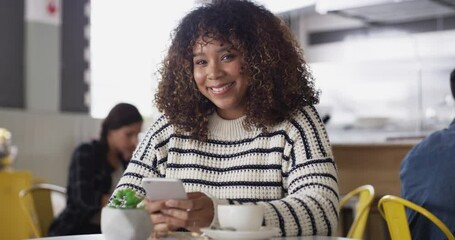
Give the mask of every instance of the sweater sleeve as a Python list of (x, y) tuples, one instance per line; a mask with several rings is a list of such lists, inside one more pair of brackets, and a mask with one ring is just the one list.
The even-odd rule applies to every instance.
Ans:
[(113, 194), (114, 195), (117, 190), (126, 188), (133, 189), (139, 196), (144, 197), (145, 195), (145, 191), (142, 186), (142, 178), (153, 177), (164, 177), (164, 169), (162, 166), (165, 159), (159, 159), (156, 149), (157, 145), (161, 144), (160, 139), (164, 142), (170, 140), (163, 137), (164, 133), (170, 126), (166, 121), (164, 116), (162, 116), (148, 129), (145, 135), (137, 147), (128, 165)]
[(295, 127), (295, 132), (289, 134), (293, 136), (293, 145), (290, 152), (289, 161), (283, 163), (283, 187), (285, 195), (283, 199), (261, 203), (266, 207), (265, 224), (280, 227), (282, 236), (317, 235), (332, 235), (336, 229), (338, 218), (338, 205), (339, 201), (337, 175), (337, 171), (326, 131), (322, 122), (314, 107), (307, 107), (304, 111), (300, 112), (291, 123)]

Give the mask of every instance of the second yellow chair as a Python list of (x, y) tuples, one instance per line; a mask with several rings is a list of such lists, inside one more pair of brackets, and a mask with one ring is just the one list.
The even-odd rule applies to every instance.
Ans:
[(378, 205), (378, 209), (383, 218), (386, 220), (390, 235), (392, 240), (410, 240), (412, 239), (407, 218), (405, 210), (405, 207), (409, 208), (423, 215), (430, 220), (441, 229), (449, 240), (455, 240), (454, 236), (445, 224), (439, 219), (429, 211), (422, 207), (412, 202), (402, 198), (395, 196), (390, 195), (386, 195), (380, 199)]

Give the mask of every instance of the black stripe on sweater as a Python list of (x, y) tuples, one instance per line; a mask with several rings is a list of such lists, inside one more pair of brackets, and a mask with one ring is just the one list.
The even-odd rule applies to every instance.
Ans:
[[(306, 118), (308, 123), (309, 123), (311, 127), (315, 137), (316, 138), (319, 149), (324, 157), (328, 156), (327, 155), (327, 153), (323, 146), (319, 133), (318, 129), (308, 113), (309, 112), (303, 111), (302, 112)], [(316, 116), (318, 116), (317, 114)]]
[(291, 186), (297, 181), (298, 181), (302, 180), (306, 178), (317, 177), (321, 177), (330, 178), (337, 183), (337, 179), (331, 174), (323, 173), (311, 173), (309, 174), (303, 175), (299, 177), (294, 179), (290, 184), (289, 182), (289, 186)]
[(294, 171), (300, 169), (298, 168), (303, 168), (309, 166), (307, 165), (317, 164), (328, 163), (332, 163), (333, 165), (333, 160), (331, 158), (327, 158), (325, 159), (321, 159), (309, 160), (304, 162), (297, 165), (293, 168), (287, 173), (283, 173), (283, 176), (287, 177), (294, 172)]
[(332, 188), (326, 185), (319, 183), (306, 183), (303, 185), (301, 185), (292, 191), (290, 194), (293, 194), (297, 192), (303, 188), (305, 188), (311, 186), (316, 186), (321, 187), (328, 190), (333, 193), (333, 194), (339, 201), (339, 197), (336, 191)]
[(302, 230), (300, 224), (300, 222), (297, 215), (292, 206), (293, 205), (291, 205), (287, 202), (286, 201), (282, 201), (287, 207), (292, 215), (295, 222), (295, 224), (297, 227), (297, 236), (301, 236), (302, 234)]
[(149, 151), (151, 145), (151, 141), (148, 141), (141, 156), (140, 155), (140, 160), (143, 160), (145, 156), (146, 156)]
[(234, 201), (241, 204), (247, 203), (251, 203), (255, 204), (259, 202), (265, 202), (277, 200), (279, 199), (266, 199), (260, 198), (262, 199), (256, 198), (233, 198), (228, 200)]
[(153, 168), (141, 161), (135, 160), (133, 159), (129, 161), (129, 164), (138, 165), (141, 167), (146, 168), (148, 170), (152, 171), (153, 169)]
[[(152, 143), (152, 140), (154, 137), (155, 136), (165, 129), (171, 126), (170, 125), (169, 123), (168, 123), (164, 125), (156, 131), (154, 133), (150, 138), (147, 143), (143, 153), (142, 154), (140, 158), (142, 160), (149, 151), (150, 148)], [(153, 145), (154, 149), (156, 149), (155, 146), (154, 147)]]
[[(320, 117), (320, 116), (316, 109), (312, 104), (310, 107), (310, 108), (313, 113), (316, 117), (317, 121), (318, 121), (319, 125), (324, 125), (324, 124), (321, 118)], [(327, 133), (326, 129), (324, 128), (322, 130), (321, 128), (321, 132), (325, 135), (324, 136), (325, 139), (329, 139)]]
[[(266, 132), (260, 133), (260, 134), (253, 138), (249, 138), (233, 141), (224, 141), (211, 139), (207, 140), (208, 145), (209, 144), (222, 145), (239, 145), (252, 142), (258, 139), (263, 138), (269, 138), (281, 135), (285, 138), (286, 142), (291, 145), (294, 143), (290, 138), (285, 131), (281, 130), (277, 131), (271, 132)], [(173, 138), (182, 139), (186, 140), (191, 139), (195, 141), (191, 136), (183, 135), (173, 133), (175, 134), (172, 134), (166, 139), (159, 143), (155, 145), (155, 149), (159, 148), (165, 145)]]
[(165, 157), (159, 160), (158, 161), (158, 165), (160, 165), (167, 162), (167, 154)]
[(295, 167), (296, 163), (296, 160), (294, 148), (292, 148), (291, 151), (290, 155), (291, 161), (291, 167)]
[[(260, 138), (268, 138), (273, 137), (278, 135), (282, 135), (285, 139), (288, 144), (293, 144), (293, 142), (289, 137), (285, 131), (281, 130), (279, 131), (263, 133), (262, 133), (257, 136), (253, 138), (248, 138), (240, 140), (234, 141), (225, 141), (209, 139), (207, 142), (208, 144), (223, 145), (239, 145), (252, 142)], [(173, 138), (182, 139), (186, 140), (190, 139), (195, 140), (190, 136), (189, 136), (178, 134), (171, 134), (168, 138), (157, 144), (156, 143), (155, 149), (159, 148), (165, 145)]]
[[(299, 132), (303, 142), (306, 156), (306, 159), (313, 159), (312, 154), (308, 141), (306, 134), (304, 130), (301, 125), (294, 120), (292, 120), (291, 123), (298, 131)], [(295, 144), (297, 144), (296, 142)]]
[(298, 198), (292, 197), (291, 198), (293, 199), (300, 203), (300, 204), (306, 211), (310, 220), (311, 225), (312, 229), (312, 235), (316, 235), (317, 233), (317, 228), (313, 213), (306, 203), (302, 200)]
[(266, 153), (271, 153), (275, 152), (280, 154), (284, 151), (282, 147), (273, 147), (275, 148), (265, 149), (261, 148), (251, 149), (246, 151), (233, 154), (221, 154), (209, 153), (201, 151), (194, 149), (189, 149), (171, 148), (169, 149), (169, 153), (173, 152), (183, 154), (194, 154), (202, 156), (204, 156), (212, 158), (220, 158), (229, 159), (237, 157), (244, 155), (247, 155), (257, 153), (263, 154)]
[(317, 159), (304, 161), (304, 162), (297, 165), (296, 166), (296, 167), (291, 170), (291, 172), (296, 170), (302, 167), (305, 167), (309, 165), (316, 164), (333, 163), (334, 161), (330, 158), (326, 158), (324, 159)]
[(273, 205), (275, 204), (269, 203), (268, 203), (274, 210), (278, 219), (279, 223), (279, 226), (281, 230), (281, 237), (286, 236), (286, 233), (284, 220), (281, 214), (278, 209)]
[(274, 182), (254, 181), (250, 181), (252, 182), (246, 181), (240, 181), (220, 182), (216, 182), (203, 180), (195, 179), (181, 179), (184, 183), (191, 184), (199, 184), (209, 186), (219, 186), (217, 187), (226, 186), (236, 186), (257, 187), (280, 187), (281, 189), (281, 182)]
[(282, 166), (278, 164), (262, 165), (244, 165), (236, 166), (225, 168), (218, 168), (197, 164), (184, 164), (168, 163), (167, 166), (168, 169), (173, 168), (177, 169), (186, 168), (198, 169), (210, 171), (215, 172), (227, 172), (231, 171), (250, 170), (279, 170), (281, 171)]
[(145, 177), (144, 176), (144, 175), (132, 172), (125, 172), (124, 176), (130, 176), (136, 178), (140, 180)]
[(339, 219), (338, 212), (333, 202), (329, 200), (327, 200), (330, 204), (332, 208), (332, 210), (335, 214), (337, 218), (338, 219)]
[(130, 160), (129, 164), (132, 164), (137, 165), (146, 169), (159, 177), (164, 177), (164, 175), (163, 175), (159, 172), (158, 172), (156, 168), (153, 168), (146, 164), (140, 161), (136, 160)]
[(324, 221), (327, 227), (327, 236), (331, 236), (332, 235), (331, 230), (331, 224), (326, 215), (325, 211), (321, 205), (317, 200), (310, 196), (306, 196), (309, 198), (316, 204), (321, 211)]

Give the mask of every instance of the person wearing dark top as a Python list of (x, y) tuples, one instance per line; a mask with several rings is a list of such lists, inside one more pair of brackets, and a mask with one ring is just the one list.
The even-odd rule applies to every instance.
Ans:
[(102, 124), (100, 139), (88, 143), (84, 143), (77, 147), (73, 153), (69, 169), (69, 175), (67, 187), (67, 203), (66, 207), (50, 226), (49, 235), (52, 236), (100, 233), (100, 215), (101, 209), (107, 202), (123, 172), (138, 142), (138, 135), (141, 130), (143, 119), (137, 108), (130, 104), (124, 103), (120, 103), (115, 106), (104, 120)]
[[(455, 234), (455, 176), (454, 172), (455, 166), (455, 119), (453, 119), (448, 128), (432, 133), (418, 144), (414, 146), (404, 159), (401, 166), (401, 184), (403, 197), (430, 211), (437, 217)], [(413, 240), (434, 239), (447, 239), (442, 231), (433, 223), (424, 216), (413, 211), (408, 210), (407, 215)], [(451, 72), (450, 81), (452, 95), (455, 100), (455, 69)]]

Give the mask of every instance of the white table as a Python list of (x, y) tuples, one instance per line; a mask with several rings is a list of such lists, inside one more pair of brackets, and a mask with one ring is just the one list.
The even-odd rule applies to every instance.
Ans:
[[(102, 234), (91, 234), (89, 235), (81, 235), (65, 236), (55, 237), (37, 238), (33, 240), (105, 240)], [(350, 238), (335, 237), (321, 236), (302, 236), (298, 237), (292, 237), (274, 238), (271, 240), (350, 240)], [(164, 240), (170, 240), (187, 239), (185, 240), (194, 239), (209, 239), (205, 237), (189, 238), (187, 234), (182, 233), (182, 234), (178, 233), (180, 234), (171, 237), (161, 238)]]

